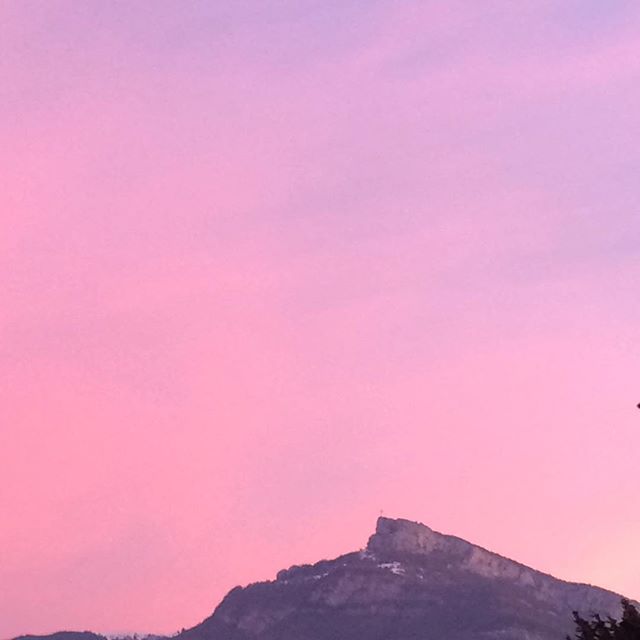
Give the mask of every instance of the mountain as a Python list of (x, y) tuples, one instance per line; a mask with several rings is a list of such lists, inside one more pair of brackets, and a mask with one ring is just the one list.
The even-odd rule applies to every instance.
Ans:
[(235, 588), (224, 598), (211, 617), (179, 636), (181, 640), (464, 640), (472, 639), (499, 640), (562, 640), (572, 629), (572, 611), (619, 615), (621, 596), (596, 587), (562, 581), (486, 550), (456, 537), (440, 534), (421, 524), (406, 520), (381, 518), (365, 549), (312, 565), (294, 566), (277, 574), (276, 580)]
[[(561, 640), (572, 631), (572, 611), (619, 616), (621, 596), (596, 587), (562, 581), (455, 537), (438, 533), (424, 525), (406, 520), (380, 517), (365, 549), (311, 565), (295, 566), (279, 572), (275, 580), (232, 589), (208, 619), (174, 637), (178, 640), (540, 640)], [(101, 636), (65, 633), (39, 638), (49, 640), (104, 640)], [(36, 640), (33, 636), (22, 636), (23, 640)]]
[(106, 640), (108, 639), (104, 636), (87, 631), (80, 632), (74, 631), (61, 631), (46, 636), (28, 635), (23, 635), (13, 640), (42, 640), (43, 638), (47, 638), (47, 640)]

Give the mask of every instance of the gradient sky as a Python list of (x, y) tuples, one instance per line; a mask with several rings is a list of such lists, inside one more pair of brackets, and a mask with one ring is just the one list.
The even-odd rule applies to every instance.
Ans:
[(106, 1), (4, 0), (0, 13), (0, 637), (68, 628), (102, 631), (173, 632), (204, 619), (231, 586), (273, 577), (277, 569), (361, 548), (381, 511), (450, 532), (563, 578), (591, 582), (640, 599), (639, 359), (640, 293), (640, 7), (632, 0), (460, 0), (434, 1), (360, 0)]

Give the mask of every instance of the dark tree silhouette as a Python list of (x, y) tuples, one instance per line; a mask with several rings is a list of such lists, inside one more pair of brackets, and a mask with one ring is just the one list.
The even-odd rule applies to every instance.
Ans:
[[(640, 613), (636, 607), (627, 600), (623, 598), (622, 603), (623, 614), (621, 620), (617, 620), (611, 617), (604, 620), (597, 614), (588, 619), (583, 618), (576, 612), (573, 614), (576, 627), (575, 640), (640, 640)], [(572, 640), (568, 635), (566, 640)]]

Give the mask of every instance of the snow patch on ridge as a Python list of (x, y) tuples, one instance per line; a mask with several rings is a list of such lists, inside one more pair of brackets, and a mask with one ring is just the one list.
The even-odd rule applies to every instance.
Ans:
[(378, 564), (379, 568), (385, 569), (390, 571), (396, 575), (406, 575), (406, 570), (402, 566), (400, 562), (395, 561), (391, 562)]

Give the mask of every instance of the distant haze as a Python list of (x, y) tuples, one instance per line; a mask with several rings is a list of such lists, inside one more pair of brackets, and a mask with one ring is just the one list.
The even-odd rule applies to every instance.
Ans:
[(639, 415), (640, 309), (640, 5), (619, 0), (507, 1), (284, 0), (84, 2), (65, 0), (4, 0), (0, 10), (0, 638), (65, 629), (174, 631), (202, 620), (232, 586), (273, 577), (278, 569), (359, 548), (379, 512), (426, 522), (564, 579), (588, 582), (640, 599)]

